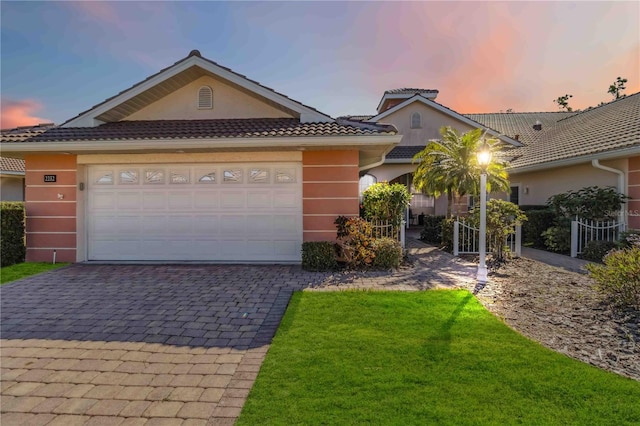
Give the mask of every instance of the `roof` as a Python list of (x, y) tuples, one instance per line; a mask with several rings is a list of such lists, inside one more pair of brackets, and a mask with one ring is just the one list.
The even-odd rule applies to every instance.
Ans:
[(0, 140), (3, 142), (19, 142), (32, 137), (38, 135), (55, 126), (53, 123), (44, 123), (40, 124), (31, 126), (24, 126), (8, 129), (4, 129), (0, 130)]
[(387, 90), (383, 93), (388, 94), (407, 94), (411, 95), (425, 93), (434, 93), (438, 95), (439, 91), (435, 89), (431, 89), (409, 88), (399, 88), (397, 89), (393, 89)]
[(424, 145), (420, 146), (397, 146), (392, 149), (386, 156), (387, 161), (388, 160), (412, 159), (418, 152), (422, 151), (425, 147)]
[(312, 123), (301, 123), (297, 118), (263, 118), (261, 119), (222, 119), (200, 120), (155, 120), (123, 121), (108, 123), (95, 127), (57, 127), (23, 140), (23, 142), (91, 141), (98, 141), (176, 139), (247, 138), (337, 136), (395, 135), (398, 131), (392, 126), (364, 124), (359, 126), (349, 124), (332, 122)]
[(24, 160), (12, 158), (4, 157), (0, 157), (0, 172), (4, 173), (5, 172), (9, 172), (12, 174), (24, 174), (25, 170), (25, 165)]
[(259, 83), (247, 77), (202, 56), (198, 50), (192, 50), (188, 56), (167, 67), (70, 119), (61, 124), (61, 126), (76, 127), (80, 125), (90, 127), (95, 125), (94, 119), (103, 122), (111, 122), (123, 120), (134, 112), (164, 97), (168, 92), (172, 92), (204, 75), (208, 75), (222, 79), (241, 90), (262, 98), (266, 102), (295, 116), (300, 116), (301, 121), (333, 121), (330, 116)]
[[(493, 114), (473, 114), (469, 116), (483, 124), (495, 126), (502, 132), (520, 132), (520, 141), (526, 145), (509, 151), (517, 158), (511, 161), (511, 169), (533, 169), (545, 167), (559, 162), (576, 161), (584, 161), (587, 156), (597, 158), (601, 154), (613, 155), (620, 152), (640, 153), (640, 93), (636, 93), (595, 108), (576, 113), (515, 113)], [(542, 129), (537, 131), (532, 128), (538, 119), (542, 125)]]
[(351, 115), (341, 116), (336, 119), (340, 120), (359, 121), (365, 121), (370, 119), (375, 116), (370, 114), (368, 115)]

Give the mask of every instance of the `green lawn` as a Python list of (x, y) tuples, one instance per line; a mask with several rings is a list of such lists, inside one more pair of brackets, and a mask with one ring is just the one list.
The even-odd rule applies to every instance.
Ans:
[(68, 265), (68, 263), (59, 263), (55, 264), (47, 263), (21, 263), (14, 265), (0, 268), (0, 285), (23, 278)]
[(240, 417), (238, 425), (274, 424), (281, 425), (303, 424), (482, 425), (623, 425), (640, 424), (640, 382), (618, 376), (553, 352), (513, 331), (492, 315), (467, 291), (429, 291), (412, 293), (365, 292), (295, 293)]

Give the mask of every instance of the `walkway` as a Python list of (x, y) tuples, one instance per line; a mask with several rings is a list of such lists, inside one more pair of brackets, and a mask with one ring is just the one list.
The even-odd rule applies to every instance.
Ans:
[(592, 262), (564, 255), (531, 248), (523, 247), (522, 250), (522, 256), (526, 258), (538, 261), (574, 272), (587, 274), (586, 265)]

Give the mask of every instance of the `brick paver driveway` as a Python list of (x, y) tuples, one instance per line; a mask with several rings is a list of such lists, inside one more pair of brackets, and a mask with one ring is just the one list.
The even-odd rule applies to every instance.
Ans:
[(293, 290), (310, 287), (324, 292), (345, 289), (425, 290), (431, 288), (475, 287), (475, 266), (411, 239), (408, 243), (411, 263), (398, 271), (340, 272), (329, 274), (303, 272), (299, 266), (183, 265), (75, 265), (0, 287), (1, 309), (1, 426), (18, 425), (158, 425), (232, 424), (239, 414)]
[(292, 292), (324, 278), (322, 274), (306, 273), (296, 266), (190, 265), (75, 265), (1, 287), (1, 345), (2, 425), (66, 425), (80, 424), (165, 425), (232, 424), (239, 413), (251, 387)]

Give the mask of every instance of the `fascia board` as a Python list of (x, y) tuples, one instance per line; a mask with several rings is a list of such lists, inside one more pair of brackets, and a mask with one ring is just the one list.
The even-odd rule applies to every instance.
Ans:
[(444, 107), (420, 95), (414, 95), (414, 96), (399, 104), (370, 119), (365, 121), (374, 123), (378, 121), (416, 101), (420, 102), (426, 106), (433, 108), (462, 122), (476, 128), (480, 127), (486, 129), (488, 134), (499, 139), (504, 142), (517, 147), (523, 147), (522, 143), (499, 133), (454, 111)]
[(109, 140), (76, 141), (62, 142), (23, 142), (5, 143), (0, 146), (4, 153), (65, 152), (83, 151), (81, 152), (161, 150), (170, 151), (189, 149), (209, 149), (264, 148), (345, 147), (362, 147), (382, 145), (390, 145), (390, 149), (400, 142), (401, 136), (397, 135), (379, 136), (353, 136), (274, 138), (236, 138), (214, 139), (188, 139), (184, 140), (168, 139), (140, 140), (121, 140), (117, 141)]
[(535, 164), (527, 166), (512, 168), (507, 168), (508, 172), (513, 174), (520, 173), (531, 172), (544, 170), (561, 167), (571, 166), (586, 163), (590, 163), (593, 159), (603, 160), (620, 158), (640, 154), (640, 145), (619, 150), (597, 153), (581, 156)]
[(66, 123), (61, 127), (76, 127), (80, 122), (88, 117), (94, 119), (109, 110), (116, 107), (120, 104), (129, 100), (134, 97), (193, 66), (198, 66), (214, 74), (235, 84), (283, 106), (291, 110), (304, 114), (308, 121), (329, 122), (335, 121), (328, 116), (298, 103), (263, 87), (258, 84), (196, 56), (192, 56), (182, 62), (178, 63), (163, 72), (114, 98), (105, 103), (94, 108)]

